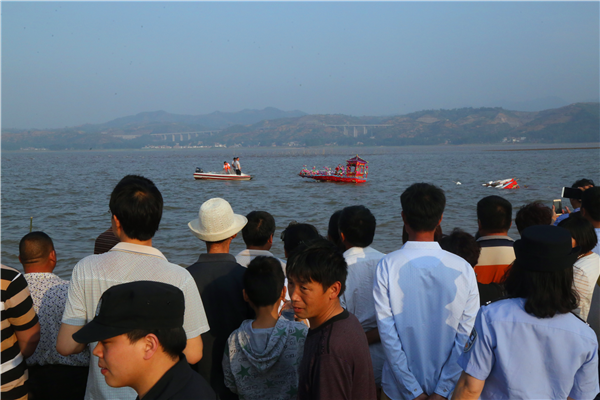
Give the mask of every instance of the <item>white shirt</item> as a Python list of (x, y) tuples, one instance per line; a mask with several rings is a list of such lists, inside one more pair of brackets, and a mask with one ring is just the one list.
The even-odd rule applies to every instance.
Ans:
[(63, 279), (52, 273), (27, 273), (23, 275), (27, 281), (33, 304), (34, 309), (39, 318), (40, 326), (40, 341), (33, 355), (25, 360), (28, 366), (38, 365), (42, 366), (48, 364), (57, 364), (75, 366), (88, 366), (90, 359), (90, 351), (86, 348), (82, 353), (70, 355), (66, 357), (59, 354), (56, 349), (56, 342), (67, 298), (69, 285), (69, 281)]
[(525, 298), (513, 298), (495, 302), (481, 308), (476, 320), (475, 326), (463, 353), (457, 361), (465, 372), (477, 379), (486, 381), (480, 399), (564, 399), (568, 396), (575, 399), (593, 399), (598, 392), (598, 344), (594, 333), (588, 325), (570, 313), (558, 314), (551, 318), (538, 318), (524, 311)]
[[(78, 262), (74, 268), (62, 322), (73, 326), (82, 326), (94, 318), (97, 304), (104, 291), (115, 285), (136, 281), (147, 280), (172, 284), (183, 291), (185, 299), (184, 329), (188, 339), (194, 338), (209, 330), (209, 326), (201, 299), (195, 281), (186, 269), (168, 262), (162, 253), (153, 247), (121, 242), (104, 254), (88, 256)], [(98, 365), (98, 357), (92, 356), (90, 362), (90, 371), (85, 396), (85, 400), (112, 399), (133, 400), (138, 396), (132, 388), (112, 388), (107, 385)], [(89, 343), (91, 351), (97, 343)]]
[(597, 254), (600, 255), (600, 228), (595, 228), (595, 231), (598, 238), (598, 242), (597, 244), (592, 251)]
[[(353, 247), (345, 251), (343, 255), (348, 266), (348, 272), (345, 290), (340, 299), (340, 304), (351, 313), (357, 317), (365, 332), (369, 331), (377, 327), (377, 323), (375, 305), (373, 294), (373, 285), (377, 264), (385, 254), (378, 251), (369, 246), (364, 248), (358, 247)], [(375, 377), (376, 385), (381, 386), (382, 371), (383, 365), (385, 359), (385, 355), (381, 342), (369, 345)]]
[(383, 368), (382, 389), (391, 400), (412, 399), (425, 392), (430, 396), (433, 392), (449, 399), (461, 372), (457, 360), (472, 329), (479, 306), (479, 296), (475, 274), (472, 267), (462, 258), (441, 249), (437, 242), (417, 242), (409, 241), (399, 250), (386, 255), (377, 266), (374, 288), (374, 295), (379, 331), (387, 359)]
[[(271, 252), (266, 250), (244, 249), (239, 253), (235, 256), (237, 263), (243, 266), (247, 267), (251, 261), (255, 258), (259, 256), (265, 256), (272, 257), (276, 258)], [(286, 262), (278, 258), (278, 260), (281, 264), (285, 276), (286, 273)]]
[(589, 255), (581, 258), (577, 260), (573, 267), (573, 285), (580, 297), (578, 307), (577, 309), (573, 311), (574, 313), (584, 320), (587, 320), (594, 289), (599, 276), (600, 276), (600, 256), (593, 252)]

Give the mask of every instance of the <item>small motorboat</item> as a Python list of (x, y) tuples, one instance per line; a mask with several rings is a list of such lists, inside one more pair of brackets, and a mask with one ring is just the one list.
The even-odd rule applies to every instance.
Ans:
[(222, 173), (210, 172), (205, 172), (200, 168), (196, 168), (194, 175), (194, 179), (199, 180), (203, 179), (210, 180), (219, 180), (240, 181), (244, 181), (251, 180), (253, 176), (246, 174), (242, 173), (241, 175), (233, 174)]
[(482, 184), (483, 186), (490, 187), (494, 187), (500, 189), (516, 189), (520, 188), (520, 187), (517, 182), (516, 178), (509, 178), (511, 179), (498, 180), (494, 181), (490, 181), (487, 183)]
[(324, 169), (318, 170), (314, 167), (311, 171), (305, 166), (299, 174), (300, 177), (313, 179), (320, 181), (346, 182), (351, 183), (364, 183), (367, 181), (368, 173), (368, 168), (367, 161), (362, 159), (357, 155), (356, 156), (346, 161), (346, 166), (339, 165), (334, 169), (325, 166)]

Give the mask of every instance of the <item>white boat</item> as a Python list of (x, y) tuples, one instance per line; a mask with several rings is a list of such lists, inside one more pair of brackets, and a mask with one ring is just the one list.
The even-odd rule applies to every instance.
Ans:
[(211, 180), (223, 180), (244, 181), (251, 180), (253, 176), (246, 174), (242, 173), (242, 175), (211, 172), (203, 172), (201, 168), (196, 168), (196, 172), (194, 174), (194, 179), (198, 180), (202, 179)]

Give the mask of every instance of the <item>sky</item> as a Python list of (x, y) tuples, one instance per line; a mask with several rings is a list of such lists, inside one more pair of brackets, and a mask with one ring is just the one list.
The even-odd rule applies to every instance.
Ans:
[(532, 103), (598, 101), (600, 82), (600, 2), (17, 2), (1, 1), (1, 123), (3, 128), (59, 128), (87, 123), (101, 123), (142, 112), (163, 110), (171, 113), (196, 115), (273, 107), (288, 111), (300, 110), (310, 114), (393, 115), (429, 109), (494, 106), (516, 109)]

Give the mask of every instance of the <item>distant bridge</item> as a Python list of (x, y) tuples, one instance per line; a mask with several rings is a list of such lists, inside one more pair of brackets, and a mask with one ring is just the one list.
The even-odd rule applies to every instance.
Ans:
[(221, 130), (209, 130), (205, 131), (184, 132), (168, 133), (160, 133), (150, 134), (152, 136), (160, 137), (167, 141), (169, 136), (174, 143), (175, 141), (175, 137), (178, 136), (180, 141), (184, 141), (184, 135), (187, 135), (187, 140), (192, 140), (192, 135), (197, 138), (201, 134), (209, 134), (211, 136), (216, 133), (221, 132)]
[(332, 127), (344, 127), (344, 135), (348, 137), (348, 129), (346, 128), (352, 127), (354, 128), (353, 133), (353, 137), (358, 137), (359, 132), (358, 134), (357, 128), (363, 127), (363, 134), (367, 136), (367, 127), (372, 128), (381, 127), (385, 127), (394, 126), (391, 124), (359, 124), (333, 125), (325, 124), (325, 126)]

